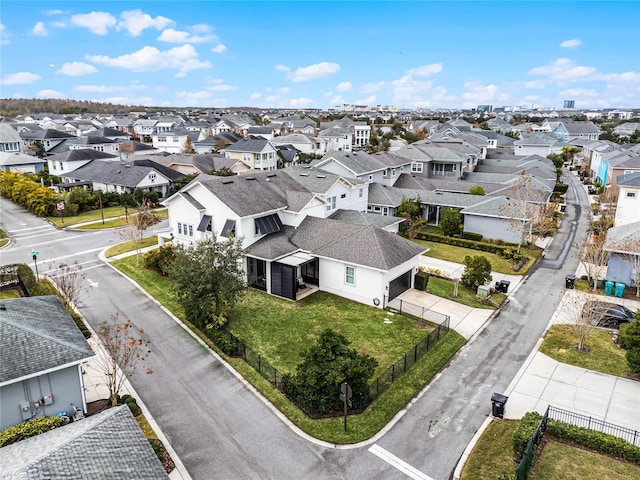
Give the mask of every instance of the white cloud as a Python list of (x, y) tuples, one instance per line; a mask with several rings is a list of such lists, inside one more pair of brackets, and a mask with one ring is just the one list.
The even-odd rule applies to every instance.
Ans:
[(282, 106), (282, 107), (287, 108), (303, 108), (308, 107), (313, 104), (313, 101), (314, 100), (302, 97), (298, 97), (300, 98), (290, 99), (286, 100)]
[(31, 30), (29, 34), (36, 36), (47, 36), (48, 34), (46, 26), (44, 22), (40, 21), (38, 21)]
[(530, 89), (541, 89), (545, 87), (546, 83), (542, 80), (533, 80), (535, 81), (525, 82), (524, 87)]
[(429, 64), (425, 65), (412, 69), (407, 70), (406, 73), (410, 75), (421, 76), (430, 76), (437, 73), (441, 72), (443, 68), (441, 63), (437, 63), (435, 64)]
[(8, 32), (5, 25), (4, 24), (0, 24), (0, 45), (5, 45), (10, 43)]
[(280, 98), (279, 95), (271, 95), (266, 97), (265, 96), (264, 103), (265, 105), (272, 106)]
[(351, 82), (349, 81), (344, 81), (346, 82), (342, 82), (336, 86), (336, 91), (342, 92), (346, 92), (351, 91), (353, 86)]
[(55, 90), (49, 89), (44, 89), (46, 90), (41, 90), (37, 92), (36, 97), (41, 98), (53, 98), (62, 99), (67, 97), (62, 93)]
[(229, 91), (236, 90), (238, 86), (235, 86), (223, 84), (224, 85), (215, 85), (211, 87), (208, 88), (208, 90), (215, 91)]
[(565, 48), (570, 48), (577, 47), (581, 45), (581, 40), (579, 39), (569, 39), (571, 40), (566, 40), (562, 42), (561, 41), (560, 47)]
[(121, 20), (117, 24), (118, 29), (123, 29), (129, 32), (133, 36), (139, 36), (145, 29), (154, 28), (157, 30), (161, 30), (173, 25), (176, 23), (172, 20), (162, 16), (152, 17), (146, 13), (144, 13), (139, 9), (122, 12), (120, 16)]
[(528, 75), (536, 75), (545, 76), (559, 84), (565, 84), (583, 80), (594, 80), (594, 77), (597, 72), (594, 67), (582, 66), (575, 65), (575, 62), (567, 58), (559, 58), (548, 65), (534, 68), (528, 71)]
[(462, 97), (465, 101), (463, 105), (466, 108), (471, 108), (477, 106), (478, 104), (489, 103), (493, 102), (497, 97), (498, 86), (492, 84), (488, 85), (483, 85), (479, 82), (474, 81), (472, 82), (465, 82), (464, 86), (466, 90), (463, 94)]
[(17, 72), (17, 73), (5, 75), (1, 80), (0, 83), (4, 85), (13, 85), (32, 84), (36, 82), (41, 78), (39, 75), (28, 72)]
[(202, 43), (212, 41), (217, 38), (213, 35), (194, 35), (186, 31), (181, 31), (169, 28), (170, 29), (163, 30), (161, 34), (156, 40), (171, 43)]
[(227, 46), (223, 44), (219, 44), (217, 45), (211, 49), (211, 52), (216, 53), (225, 53), (223, 52), (227, 51)]
[(65, 12), (62, 11), (64, 10), (57, 9), (53, 9), (51, 10), (47, 10), (43, 12), (44, 14), (45, 15), (50, 16), (59, 15)]
[(184, 91), (180, 91), (176, 92), (176, 101), (173, 105), (177, 104), (187, 106), (196, 106), (194, 105), (202, 106), (225, 105), (228, 100), (224, 98), (220, 98), (214, 97), (211, 91), (207, 90), (202, 90), (194, 92)]
[(78, 85), (74, 86), (73, 90), (77, 92), (94, 93), (106, 93), (127, 92), (131, 91), (136, 90), (140, 91), (149, 89), (146, 85), (138, 84), (133, 84), (125, 86), (109, 85)]
[(315, 64), (304, 67), (300, 67), (293, 72), (290, 77), (293, 82), (301, 82), (324, 77), (337, 73), (340, 69), (340, 67), (337, 63), (325, 62)]
[(371, 95), (371, 96), (361, 99), (357, 99), (354, 103), (358, 105), (374, 105), (376, 102), (376, 95)]
[(255, 92), (250, 95), (250, 100), (256, 100), (261, 98), (262, 96), (262, 94), (258, 92)]
[(78, 76), (90, 74), (98, 72), (97, 68), (92, 65), (82, 62), (66, 62), (62, 66), (56, 73), (72, 76)]
[(281, 71), (288, 72), (290, 71), (290, 67), (284, 65), (280, 65), (280, 64), (275, 66), (275, 69)]
[(360, 88), (360, 92), (364, 94), (366, 94), (376, 92), (383, 88), (385, 84), (384, 82), (371, 82), (365, 84)]
[(87, 59), (92, 62), (106, 65), (112, 67), (122, 68), (138, 72), (156, 71), (164, 69), (174, 69), (178, 70), (177, 77), (184, 77), (188, 71), (205, 68), (211, 68), (212, 65), (207, 61), (202, 61), (198, 59), (198, 54), (193, 46), (187, 44), (179, 47), (175, 47), (165, 51), (162, 51), (154, 47), (146, 46), (135, 52), (117, 57), (110, 57), (103, 55), (86, 55)]
[(71, 22), (75, 25), (86, 28), (98, 35), (104, 35), (108, 33), (108, 29), (115, 26), (117, 22), (116, 18), (108, 12), (93, 12), (86, 14), (76, 14), (71, 17)]
[(341, 105), (345, 103), (347, 103), (342, 96), (338, 94), (334, 94), (333, 92), (329, 92), (324, 95), (327, 97), (328, 104), (332, 106), (337, 105)]

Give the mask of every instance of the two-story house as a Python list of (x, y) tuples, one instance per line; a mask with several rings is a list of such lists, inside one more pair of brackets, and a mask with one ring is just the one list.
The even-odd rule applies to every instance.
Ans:
[(387, 165), (379, 160), (374, 156), (362, 151), (355, 152), (335, 151), (330, 151), (321, 159), (310, 162), (313, 166), (344, 177), (353, 178), (360, 182), (375, 182), (382, 183), (384, 179), (384, 175), (387, 170)]
[(249, 167), (250, 170), (258, 170), (269, 171), (277, 169), (276, 149), (269, 140), (261, 137), (253, 136), (247, 136), (239, 141), (220, 150), (220, 152), (228, 158), (240, 161)]
[(296, 133), (292, 133), (272, 138), (271, 143), (275, 146), (291, 145), (301, 152), (307, 154), (324, 155), (327, 151), (327, 139), (320, 137), (316, 137), (310, 134)]

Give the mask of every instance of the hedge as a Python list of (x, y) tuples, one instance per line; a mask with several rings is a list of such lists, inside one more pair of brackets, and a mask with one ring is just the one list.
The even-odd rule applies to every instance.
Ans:
[(423, 232), (419, 232), (416, 238), (420, 240), (446, 244), (478, 250), (505, 256), (505, 250), (512, 250), (515, 245), (501, 245), (467, 239), (463, 238), (447, 237), (447, 236)]
[(463, 232), (463, 238), (468, 240), (475, 241), (480, 241), (483, 239), (483, 235), (478, 233), (470, 232), (465, 232), (467, 231)]
[(553, 191), (558, 193), (563, 194), (567, 192), (568, 188), (568, 184), (563, 184), (559, 183), (554, 186), (554, 190)]
[(514, 458), (521, 459), (531, 438), (532, 438), (541, 420), (542, 416), (536, 412), (529, 412), (525, 414), (520, 423), (514, 432), (512, 439), (513, 442)]
[(59, 427), (61, 423), (61, 419), (56, 416), (47, 417), (41, 416), (19, 424), (0, 430), (0, 448), (17, 442), (27, 438), (32, 437)]

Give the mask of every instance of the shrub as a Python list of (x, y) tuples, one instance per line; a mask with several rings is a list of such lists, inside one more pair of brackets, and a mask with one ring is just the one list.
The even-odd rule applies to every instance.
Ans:
[(491, 272), (491, 264), (485, 256), (480, 255), (478, 256), (464, 256), (465, 271), (461, 277), (462, 284), (468, 287), (473, 288), (483, 284), (487, 281), (492, 279)]
[(237, 357), (238, 355), (238, 348), (237, 343), (228, 332), (215, 328), (215, 324), (208, 324), (204, 331), (208, 338), (214, 342), (216, 346), (220, 348), (226, 355)]
[(457, 246), (464, 247), (496, 254), (500, 255), (503, 250), (508, 249), (513, 249), (516, 245), (505, 245), (505, 242), (501, 240), (494, 240), (492, 243), (476, 241), (460, 238), (449, 237), (432, 233), (421, 232), (417, 234), (416, 238), (420, 240), (429, 241)]
[(533, 436), (537, 427), (541, 420), (541, 415), (536, 412), (529, 412), (525, 414), (520, 423), (514, 432), (512, 437), (513, 443), (514, 456), (517, 460), (521, 459), (527, 446), (529, 441)]
[[(623, 348), (627, 349), (640, 348), (640, 321), (636, 320), (635, 322), (625, 323), (620, 326), (619, 334), (619, 338), (620, 344)], [(640, 314), (636, 312), (636, 317), (640, 316)]]
[(32, 437), (56, 428), (61, 425), (61, 420), (58, 416), (46, 417), (42, 416), (30, 420), (4, 429), (0, 431), (0, 448), (17, 442), (27, 438)]
[(30, 292), (37, 283), (35, 274), (29, 266), (25, 264), (18, 264), (17, 267), (17, 272), (19, 277), (25, 286)]
[(640, 347), (636, 347), (629, 349), (626, 353), (626, 359), (628, 364), (631, 371), (634, 375), (640, 376)]
[(468, 240), (477, 241), (481, 241), (483, 237), (483, 235), (478, 233), (470, 232), (465, 232), (467, 231), (463, 232), (463, 238)]
[(429, 274), (428, 273), (423, 271), (420, 271), (416, 274), (415, 279), (415, 289), (423, 291), (425, 291), (427, 288), (429, 278)]
[(554, 192), (556, 192), (560, 194), (562, 194), (566, 193), (568, 188), (568, 184), (563, 184), (557, 183), (554, 188)]
[(172, 245), (167, 245), (151, 251), (143, 255), (143, 259), (145, 268), (152, 270), (164, 276), (168, 275), (168, 273), (175, 256), (175, 252)]

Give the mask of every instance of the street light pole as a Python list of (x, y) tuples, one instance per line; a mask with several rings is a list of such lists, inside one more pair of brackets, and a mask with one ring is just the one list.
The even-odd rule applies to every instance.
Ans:
[(31, 255), (32, 259), (33, 259), (35, 268), (36, 276), (37, 281), (39, 281), (39, 277), (37, 263), (37, 256), (40, 252), (36, 250), (32, 249), (29, 255)]
[(104, 216), (102, 198), (102, 190), (99, 190), (99, 201), (101, 213), (102, 224), (104, 225)]

